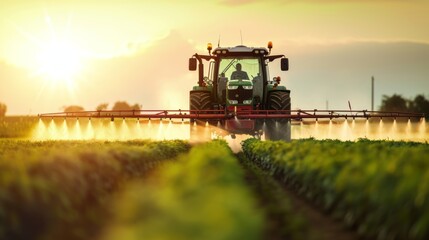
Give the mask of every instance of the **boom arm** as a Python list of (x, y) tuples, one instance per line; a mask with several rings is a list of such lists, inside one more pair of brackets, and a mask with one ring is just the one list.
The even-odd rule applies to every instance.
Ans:
[(243, 110), (234, 112), (230, 112), (223, 110), (138, 110), (108, 111), (92, 111), (70, 112), (64, 112), (40, 114), (38, 118), (111, 118), (112, 120), (115, 118), (160, 119), (199, 119), (203, 120), (207, 119), (214, 120), (224, 120), (236, 118), (241, 119), (289, 119), (301, 121), (304, 119), (316, 119), (357, 118), (421, 118), (426, 117), (421, 113), (397, 112), (386, 112), (361, 110), (357, 111), (349, 110), (319, 110), (315, 109), (313, 110)]

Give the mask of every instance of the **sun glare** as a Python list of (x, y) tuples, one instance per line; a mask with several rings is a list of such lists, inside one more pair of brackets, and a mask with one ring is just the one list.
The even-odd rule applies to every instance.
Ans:
[(51, 42), (41, 49), (38, 58), (39, 65), (38, 68), (38, 73), (46, 78), (50, 81), (55, 82), (64, 82), (70, 84), (79, 72), (81, 68), (81, 58), (79, 54), (79, 49), (72, 44), (67, 42)]

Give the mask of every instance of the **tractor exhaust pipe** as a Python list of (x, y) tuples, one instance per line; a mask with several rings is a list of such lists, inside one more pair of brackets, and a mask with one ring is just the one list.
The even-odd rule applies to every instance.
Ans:
[(204, 65), (202, 61), (202, 59), (198, 54), (194, 54), (195, 57), (198, 61), (198, 66), (199, 76), (198, 85), (201, 87), (205, 86), (204, 85)]
[(198, 85), (201, 87), (205, 86), (204, 85), (204, 80), (203, 82), (204, 76), (204, 65), (201, 60), (200, 58), (199, 61), (199, 66), (198, 64), (199, 72), (199, 78)]

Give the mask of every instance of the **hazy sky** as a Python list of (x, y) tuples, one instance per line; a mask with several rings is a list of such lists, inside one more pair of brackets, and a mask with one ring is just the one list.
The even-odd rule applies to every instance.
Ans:
[(288, 55), (291, 66), (289, 72), (279, 72), (279, 62), (272, 63), (271, 74), (281, 76), (285, 85), (292, 90), (292, 108), (325, 108), (327, 100), (330, 108), (348, 108), (347, 101), (352, 103), (353, 108), (370, 109), (370, 79), (373, 74), (376, 79), (376, 105), (380, 104), (382, 94), (399, 93), (406, 97), (413, 97), (417, 94), (429, 94), (429, 1), (425, 0), (279, 0), (263, 1), (241, 0), (206, 1), (132, 1), (106, 0), (102, 1), (76, 0), (0, 0), (0, 101), (8, 105), (10, 114), (34, 114), (61, 110), (62, 105), (78, 104), (91, 111), (100, 103), (121, 100), (142, 104), (144, 108), (188, 109), (188, 93), (197, 80), (196, 72), (187, 72), (187, 59), (196, 52), (205, 53), (207, 41), (216, 45), (220, 36), (220, 46), (233, 46), (241, 43), (241, 31), (244, 45), (265, 47), (268, 41), (274, 41), (273, 53)]

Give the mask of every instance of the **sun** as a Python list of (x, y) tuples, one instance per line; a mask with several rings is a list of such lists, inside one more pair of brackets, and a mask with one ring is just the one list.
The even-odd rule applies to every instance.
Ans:
[(52, 82), (57, 83), (63, 82), (64, 83), (71, 84), (77, 76), (81, 69), (82, 65), (82, 58), (79, 49), (71, 43), (66, 41), (51, 41), (41, 48), (38, 57), (38, 74), (44, 77), (48, 80)]

